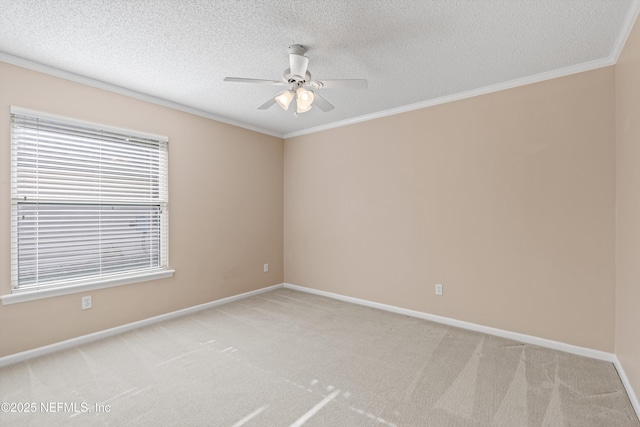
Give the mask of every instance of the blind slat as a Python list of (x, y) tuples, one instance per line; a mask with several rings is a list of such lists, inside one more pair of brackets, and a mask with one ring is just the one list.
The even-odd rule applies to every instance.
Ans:
[(116, 131), (112, 128), (93, 127), (52, 117), (12, 113), (12, 158), (11, 184), (12, 206), (12, 285), (15, 290), (27, 290), (63, 285), (79, 278), (100, 278), (120, 273), (125, 274), (141, 270), (167, 267), (167, 206), (168, 202), (167, 169), (167, 139), (146, 137), (134, 132)]

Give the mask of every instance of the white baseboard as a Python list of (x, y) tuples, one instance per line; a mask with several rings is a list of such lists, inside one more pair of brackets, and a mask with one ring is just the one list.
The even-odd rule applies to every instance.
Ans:
[(319, 290), (287, 283), (283, 283), (175, 311), (150, 318), (67, 340), (27, 351), (0, 357), (0, 367), (6, 366), (101, 339), (116, 335), (135, 329), (197, 312), (203, 310), (281, 288), (286, 288), (327, 297), (334, 299), (439, 323), (509, 339), (613, 363), (620, 377), (638, 417), (640, 419), (640, 403), (620, 362), (615, 354), (600, 351), (524, 334), (517, 333), (417, 311)]
[(640, 404), (631, 384), (620, 362), (615, 354), (593, 349), (581, 347), (569, 344), (533, 336), (494, 328), (454, 319), (380, 303), (370, 301), (292, 284), (284, 283), (285, 288), (291, 289), (369, 307), (418, 318), (460, 328), (488, 334), (543, 347), (613, 363), (617, 371), (638, 418), (640, 419)]
[(409, 316), (431, 321), (442, 324), (483, 333), (561, 351), (587, 357), (614, 363), (615, 358), (614, 354), (598, 350), (586, 348), (533, 336), (504, 330), (485, 326), (427, 313), (361, 299), (291, 284), (285, 282), (284, 287), (291, 289), (327, 297), (343, 301)]
[(128, 331), (193, 313), (213, 307), (249, 297), (284, 287), (284, 284), (279, 284), (228, 297), (202, 304), (171, 312), (105, 330), (81, 336), (30, 350), (1, 357), (0, 358), (0, 367), (25, 361), (30, 359), (98, 340), (123, 333)]
[(626, 374), (619, 359), (614, 355), (615, 360), (613, 361), (615, 367), (626, 390), (632, 405), (635, 411), (638, 418), (640, 419), (640, 403), (637, 396), (634, 391), (629, 379)]

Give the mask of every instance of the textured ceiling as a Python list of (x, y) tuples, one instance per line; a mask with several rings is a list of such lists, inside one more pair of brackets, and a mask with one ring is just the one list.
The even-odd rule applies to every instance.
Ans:
[[(613, 64), (639, 8), (638, 0), (312, 0), (136, 0), (0, 0), (0, 59), (14, 63), (41, 64), (184, 106), (209, 116), (283, 137), (390, 113), (485, 90)], [(276, 105), (265, 111), (256, 108), (281, 89), (274, 86), (223, 82), (225, 76), (279, 80), (288, 65), (288, 45), (301, 44), (308, 48), (309, 70), (315, 79), (365, 78), (370, 82), (367, 90), (322, 89), (318, 92), (337, 107), (326, 114), (316, 108), (296, 118)]]

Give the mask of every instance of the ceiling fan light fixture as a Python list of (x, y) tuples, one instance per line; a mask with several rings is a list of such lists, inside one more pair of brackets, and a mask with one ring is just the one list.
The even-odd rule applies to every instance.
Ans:
[(302, 105), (299, 103), (297, 103), (296, 108), (296, 113), (303, 113), (308, 111), (311, 109), (311, 105)]
[(292, 90), (288, 90), (282, 92), (277, 95), (276, 95), (275, 99), (279, 106), (286, 110), (288, 109), (294, 97), (294, 93)]
[(314, 100), (314, 93), (301, 87), (296, 90), (296, 95), (297, 113), (301, 113), (309, 111), (311, 107)]
[(344, 88), (363, 89), (367, 88), (367, 81), (363, 79), (347, 79), (313, 80), (308, 68), (309, 58), (304, 55), (306, 48), (301, 45), (290, 45), (289, 50), (289, 67), (284, 72), (281, 80), (270, 80), (236, 77), (225, 77), (223, 81), (228, 82), (250, 83), (277, 86), (287, 86), (288, 89), (271, 96), (268, 100), (258, 107), (258, 110), (267, 110), (277, 103), (283, 110), (287, 111), (291, 103), (295, 101), (294, 116), (309, 111), (314, 105), (323, 112), (332, 111), (335, 107), (319, 94), (315, 94), (313, 90), (318, 90), (323, 88), (336, 89)]

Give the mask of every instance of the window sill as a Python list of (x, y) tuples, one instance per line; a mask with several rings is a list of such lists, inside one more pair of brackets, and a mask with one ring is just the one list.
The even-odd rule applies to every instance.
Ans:
[(86, 283), (61, 287), (28, 291), (18, 291), (14, 293), (0, 296), (3, 305), (13, 304), (76, 293), (136, 283), (146, 281), (172, 277), (175, 270), (167, 269), (151, 271), (140, 274), (116, 277), (98, 282)]

